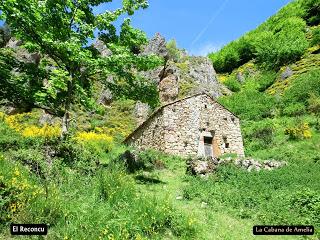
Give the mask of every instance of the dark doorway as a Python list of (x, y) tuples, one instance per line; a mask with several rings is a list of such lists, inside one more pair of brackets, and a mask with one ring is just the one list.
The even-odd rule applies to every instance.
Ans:
[(205, 156), (208, 157), (212, 157), (213, 155), (212, 146), (213, 138), (211, 137), (206, 137), (205, 135), (204, 140), (204, 148)]

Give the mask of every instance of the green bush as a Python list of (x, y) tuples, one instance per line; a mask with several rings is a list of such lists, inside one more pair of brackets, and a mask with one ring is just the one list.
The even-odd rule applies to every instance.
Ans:
[(304, 53), (308, 46), (307, 40), (305, 36), (305, 28), (306, 26), (304, 21), (298, 18), (288, 18), (282, 23), (277, 26), (274, 31), (263, 32), (256, 36), (255, 42), (256, 50), (256, 61), (266, 69), (273, 69), (278, 70), (282, 66), (286, 65), (295, 61), (299, 59)]
[(304, 104), (302, 103), (293, 103), (283, 109), (283, 111), (284, 115), (289, 116), (293, 116), (291, 117), (298, 116), (302, 115), (306, 113), (306, 108)]
[(239, 92), (241, 89), (241, 85), (238, 80), (234, 77), (230, 77), (225, 81), (224, 82), (224, 86), (225, 84), (228, 88), (229, 89), (234, 92)]
[(276, 77), (277, 73), (273, 71), (264, 71), (259, 74), (256, 80), (259, 84), (258, 90), (261, 92), (263, 92), (267, 89), (273, 84), (276, 79)]
[(275, 126), (274, 122), (270, 119), (266, 119), (266, 120), (255, 122), (251, 121), (247, 123), (246, 124), (246, 125), (242, 127), (243, 137), (244, 137), (245, 149), (247, 154), (255, 151), (260, 149), (264, 149), (269, 147), (273, 145), (274, 138), (275, 132)]
[(283, 103), (285, 107), (294, 103), (298, 104), (299, 103), (305, 105), (308, 109), (311, 105), (310, 111), (312, 109), (312, 105), (309, 104), (313, 102), (310, 102), (310, 97), (313, 96), (313, 99), (320, 97), (319, 95), (320, 91), (320, 70), (312, 70), (308, 72), (300, 75), (296, 78), (289, 88), (284, 92), (283, 97)]
[(16, 151), (11, 151), (9, 154), (11, 160), (17, 162), (21, 163), (26, 166), (33, 172), (39, 176), (43, 178), (47, 175), (47, 171), (49, 167), (48, 163), (44, 157), (43, 153), (37, 149), (19, 149)]
[(274, 97), (258, 91), (254, 89), (243, 89), (243, 90), (230, 96), (224, 97), (219, 98), (219, 102), (241, 118), (242, 120), (248, 119), (255, 120), (264, 118), (272, 116), (275, 105), (275, 101)]
[(311, 46), (319, 45), (320, 43), (320, 27), (317, 28), (312, 31), (312, 35)]

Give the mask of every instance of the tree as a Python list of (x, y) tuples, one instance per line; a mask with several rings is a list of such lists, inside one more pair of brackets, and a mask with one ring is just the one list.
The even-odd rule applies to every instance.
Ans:
[(180, 59), (181, 54), (180, 51), (177, 46), (175, 39), (171, 39), (166, 45), (166, 47), (168, 51), (168, 58), (174, 61), (174, 62), (178, 62)]
[[(124, 19), (118, 34), (114, 23), (122, 15), (133, 15), (136, 10), (149, 6), (146, 0), (123, 0), (121, 8), (99, 14), (94, 14), (94, 7), (111, 2), (113, 0), (48, 0), (44, 1), (34, 0), (0, 0), (0, 18), (5, 20), (9, 26), (13, 35), (24, 42), (24, 47), (31, 52), (40, 52), (43, 57), (38, 67), (46, 70), (48, 74), (44, 80), (44, 86), (35, 95), (37, 105), (57, 112), (62, 112), (62, 137), (66, 137), (68, 133), (69, 116), (72, 105), (77, 103), (86, 106), (92, 106), (93, 102), (91, 95), (93, 82), (98, 79), (105, 78), (112, 75), (123, 81), (127, 79), (132, 81), (135, 77), (137, 71), (150, 69), (158, 65), (160, 60), (154, 56), (142, 56), (137, 54), (137, 49), (148, 40), (142, 31), (132, 28), (129, 19)], [(96, 49), (88, 45), (89, 40), (95, 38), (95, 31), (113, 54), (103, 57), (97, 53)], [(116, 79), (112, 83), (116, 83)]]

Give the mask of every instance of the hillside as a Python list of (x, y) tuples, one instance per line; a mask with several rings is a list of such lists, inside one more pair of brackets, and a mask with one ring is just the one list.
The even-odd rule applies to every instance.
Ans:
[[(312, 236), (262, 236), (258, 239), (318, 239), (320, 235), (320, 30), (320, 4), (318, 0), (298, 0), (290, 3), (256, 29), (206, 57), (192, 57), (179, 48), (174, 40), (167, 41), (159, 34), (148, 41), (142, 32), (132, 28), (126, 21), (122, 26), (123, 33), (119, 35), (113, 32), (108, 19), (116, 16), (112, 14), (102, 21), (100, 28), (107, 26), (110, 31), (90, 46), (76, 48), (78, 43), (57, 40), (49, 52), (39, 46), (34, 46), (28, 37), (19, 41), (19, 31), (11, 32), (7, 26), (0, 29), (0, 239), (21, 239), (10, 234), (10, 223), (46, 223), (49, 227), (47, 239), (254, 239), (251, 228), (255, 225), (313, 225), (317, 232)], [(240, 160), (236, 156), (228, 154), (219, 157), (222, 162), (212, 174), (204, 177), (190, 175), (188, 169), (190, 160), (151, 150), (139, 151), (122, 143), (125, 138), (168, 98), (182, 98), (204, 90), (240, 118), (246, 158), (261, 163), (272, 160), (286, 162), (285, 166), (272, 170), (250, 171), (232, 163)], [(89, 24), (80, 27), (88, 29), (94, 17), (86, 7), (75, 20)], [(61, 71), (59, 64), (67, 67), (75, 65), (78, 72), (72, 81), (65, 70)], [(69, 83), (73, 81), (75, 85), (69, 110), (65, 106), (69, 91)], [(67, 111), (68, 135), (61, 134)], [(56, 51), (61, 59), (67, 59), (67, 64), (50, 55), (50, 51)], [(129, 15), (135, 8), (128, 3), (124, 9)], [(91, 67), (97, 72), (89, 79)], [(14, 20), (10, 19), (12, 28), (16, 27)], [(46, 34), (44, 40), (50, 42)], [(42, 32), (42, 25), (37, 31)]]

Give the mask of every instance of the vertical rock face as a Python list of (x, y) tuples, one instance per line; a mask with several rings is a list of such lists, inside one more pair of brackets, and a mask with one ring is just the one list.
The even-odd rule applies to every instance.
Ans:
[(97, 39), (95, 43), (93, 45), (94, 48), (100, 53), (102, 57), (106, 57), (112, 55), (112, 53), (107, 47), (104, 43), (104, 42), (99, 39)]
[(136, 106), (135, 104), (134, 115), (136, 119), (138, 125), (142, 124), (148, 117), (149, 114), (151, 110), (150, 106), (148, 104), (137, 101)]
[(11, 38), (6, 45), (6, 48), (10, 48), (14, 49), (14, 56), (18, 61), (29, 64), (34, 64), (38, 65), (41, 59), (41, 55), (38, 53), (31, 53), (27, 51), (28, 50), (22, 47), (23, 43), (23, 42), (14, 38)]
[[(160, 85), (159, 86), (160, 94), (162, 103), (168, 103), (166, 102), (173, 99), (175, 100), (177, 96), (182, 94), (176, 93), (184, 85), (188, 85), (188, 91), (183, 94), (190, 95), (205, 91), (214, 97), (218, 97), (222, 95), (222, 87), (217, 79), (217, 75), (210, 60), (206, 57), (193, 57), (187, 55), (184, 51), (180, 50), (181, 54), (179, 62), (175, 62), (169, 59), (170, 58), (168, 52), (165, 39), (158, 32), (145, 48), (143, 54), (147, 55), (151, 54), (155, 54), (167, 60), (165, 66), (161, 66), (153, 70), (139, 73), (145, 78), (151, 80)], [(170, 86), (173, 88), (170, 91)]]
[(101, 104), (106, 105), (110, 105), (112, 103), (113, 97), (112, 92), (108, 89), (103, 89), (98, 100), (98, 103)]
[(167, 58), (168, 54), (168, 51), (166, 47), (166, 42), (165, 38), (160, 35), (160, 33), (157, 33), (149, 42), (149, 43), (145, 48), (142, 54), (145, 55), (149, 55), (153, 54), (157, 55), (161, 57)]
[(199, 93), (205, 91), (209, 93), (212, 96), (216, 98), (222, 95), (222, 88), (220, 84), (217, 79), (217, 75), (210, 60), (206, 57), (189, 57), (188, 66), (189, 71), (188, 72), (185, 76), (180, 76), (182, 82), (186, 79), (192, 79), (194, 83), (195, 82), (197, 86), (193, 88), (190, 92), (190, 94), (194, 94)]
[(179, 92), (179, 90), (178, 77), (173, 74), (170, 74), (162, 80), (159, 84), (159, 90), (160, 100), (163, 104), (171, 102), (176, 100), (178, 96)]

